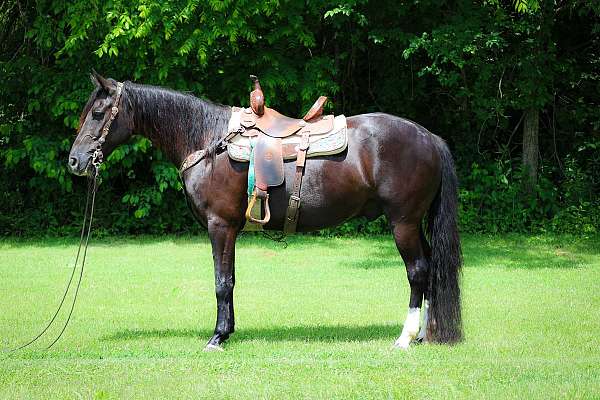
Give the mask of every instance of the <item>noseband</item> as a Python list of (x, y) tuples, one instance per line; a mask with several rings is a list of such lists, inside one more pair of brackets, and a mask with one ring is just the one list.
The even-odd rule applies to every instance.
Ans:
[(94, 139), (97, 143), (96, 148), (92, 156), (92, 163), (96, 169), (96, 174), (100, 165), (103, 161), (103, 155), (101, 147), (104, 143), (109, 132), (110, 127), (115, 118), (119, 111), (119, 108), (118, 108), (122, 93), (123, 86), (123, 82), (117, 82), (117, 92), (114, 104), (111, 109), (111, 113), (109, 118), (102, 129), (102, 133), (100, 137)]

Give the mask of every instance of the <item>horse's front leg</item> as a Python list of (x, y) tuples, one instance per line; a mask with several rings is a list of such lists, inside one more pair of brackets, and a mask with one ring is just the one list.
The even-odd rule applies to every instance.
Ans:
[(216, 298), (217, 300), (217, 316), (214, 334), (205, 347), (205, 351), (222, 350), (221, 345), (234, 331), (234, 316), (233, 293), (235, 281), (235, 244), (238, 232), (238, 229), (230, 226), (226, 223), (217, 219), (209, 220), (208, 227), (209, 234), (212, 246), (214, 265)]

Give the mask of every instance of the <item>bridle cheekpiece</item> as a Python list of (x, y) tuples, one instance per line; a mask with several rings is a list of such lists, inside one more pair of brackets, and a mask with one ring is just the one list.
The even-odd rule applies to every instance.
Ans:
[(104, 143), (109, 132), (110, 127), (115, 118), (119, 111), (119, 108), (118, 108), (122, 93), (123, 86), (123, 82), (117, 82), (117, 91), (115, 100), (114, 104), (111, 109), (111, 113), (108, 120), (103, 127), (101, 136), (96, 139), (97, 145), (95, 150), (92, 156), (92, 163), (96, 169), (97, 174), (100, 165), (103, 161), (103, 155), (101, 147)]

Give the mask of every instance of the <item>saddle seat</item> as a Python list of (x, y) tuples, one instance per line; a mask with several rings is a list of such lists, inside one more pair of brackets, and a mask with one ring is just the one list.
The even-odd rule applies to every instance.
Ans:
[(320, 96), (304, 116), (302, 120), (288, 117), (272, 109), (266, 108), (264, 102), (264, 94), (261, 88), (258, 78), (254, 75), (250, 75), (251, 80), (253, 81), (254, 87), (250, 94), (250, 108), (245, 111), (246, 116), (243, 120), (245, 128), (252, 127), (254, 124), (265, 133), (273, 137), (286, 137), (298, 132), (296, 128), (305, 126), (306, 122), (311, 121), (321, 116), (323, 112), (323, 108), (327, 100), (327, 96)]
[(246, 109), (242, 117), (242, 124), (246, 129), (255, 127), (256, 129), (249, 129), (243, 134), (246, 136), (254, 136), (258, 135), (257, 129), (259, 130), (272, 137), (279, 138), (288, 137), (294, 134), (301, 129), (301, 121), (304, 122), (303, 120), (292, 118), (281, 114), (275, 110), (270, 108), (266, 108), (264, 114), (258, 118), (256, 114), (253, 113), (251, 109)]
[(327, 100), (327, 97), (321, 96), (310, 109), (303, 119), (297, 119), (286, 116), (271, 108), (265, 107), (262, 115), (256, 114), (252, 108), (244, 109), (240, 119), (240, 124), (247, 130), (241, 134), (248, 137), (253, 136), (258, 136), (260, 132), (275, 138), (284, 138), (298, 133), (304, 128), (312, 134), (324, 133), (332, 130), (333, 116), (321, 116), (323, 107)]

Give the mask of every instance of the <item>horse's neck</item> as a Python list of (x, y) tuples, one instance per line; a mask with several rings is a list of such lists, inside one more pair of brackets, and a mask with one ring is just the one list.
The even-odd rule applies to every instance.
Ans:
[(231, 113), (231, 107), (218, 105), (181, 93), (161, 88), (146, 85), (128, 84), (127, 88), (129, 105), (133, 114), (133, 132), (144, 136), (151, 140), (153, 144), (162, 150), (170, 161), (179, 166), (188, 155), (197, 150), (205, 148), (217, 138), (225, 134)]

